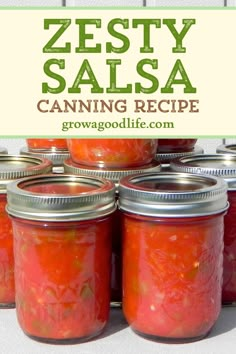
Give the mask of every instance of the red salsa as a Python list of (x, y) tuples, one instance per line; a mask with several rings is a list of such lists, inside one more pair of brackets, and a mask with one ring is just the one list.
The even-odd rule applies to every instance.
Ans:
[(236, 304), (236, 155), (233, 153), (234, 145), (223, 145), (217, 148), (218, 154), (202, 154), (190, 157), (182, 157), (171, 162), (171, 166), (173, 170), (177, 170), (183, 172), (190, 169), (194, 173), (214, 174), (215, 176), (219, 176), (224, 179), (228, 187), (228, 192), (229, 208), (224, 221), (224, 251), (223, 276), (222, 299), (223, 304)]
[(15, 307), (15, 295), (14, 272), (13, 236), (12, 231), (12, 223), (5, 209), (7, 202), (6, 189), (7, 185), (14, 180), (19, 179), (25, 176), (33, 175), (50, 172), (52, 168), (51, 162), (45, 159), (33, 158), (17, 155), (9, 155), (0, 155), (0, 229), (0, 308), (6, 308)]
[(120, 181), (119, 191), (120, 195), (119, 205), (122, 212), (123, 268), (123, 308), (126, 319), (134, 331), (146, 337), (166, 342), (188, 342), (198, 340), (204, 337), (208, 334), (218, 318), (221, 308), (221, 296), (223, 272), (223, 244), (224, 214), (227, 207), (227, 186), (224, 181), (216, 177), (183, 173), (160, 172), (126, 177)]
[(111, 252), (110, 217), (93, 222), (89, 221), (85, 222), (47, 223), (23, 221), (15, 218), (13, 219), (15, 246), (15, 255), (16, 308), (18, 320), (25, 333), (32, 337), (57, 340), (76, 340), (80, 338), (85, 339), (100, 333), (106, 325), (109, 313), (110, 287), (110, 256)]
[(68, 139), (68, 148), (70, 152), (72, 160), (76, 163), (90, 166), (124, 168), (128, 167), (141, 166), (150, 163), (155, 158), (157, 143), (156, 139)]
[(188, 151), (194, 148), (195, 145), (197, 141), (197, 139), (158, 139), (158, 152), (175, 152)]
[(51, 150), (51, 149), (60, 150), (67, 150), (67, 143), (66, 139), (44, 139), (42, 138), (38, 139), (34, 138), (36, 139), (26, 139), (27, 145), (30, 151), (31, 150), (42, 150), (46, 149)]
[(222, 302), (226, 304), (229, 303), (236, 302), (236, 191), (228, 191), (228, 197), (230, 205), (228, 212), (225, 217), (224, 228), (225, 226), (224, 233), (224, 262), (223, 281), (222, 298)]
[(10, 307), (14, 306), (15, 302), (15, 296), (14, 273), (14, 266), (13, 245), (13, 241), (11, 220), (5, 210), (6, 204), (6, 194), (2, 194), (0, 197), (0, 307)]
[[(61, 175), (44, 175), (43, 177), (23, 179), (8, 187), (8, 204), (7, 209), (12, 218), (14, 239), (15, 269), (16, 303), (17, 318), (22, 329), (29, 336), (40, 341), (56, 343), (83, 341), (100, 334), (108, 321), (110, 300), (111, 254), (111, 238), (112, 216), (115, 209), (115, 187), (112, 182), (100, 178), (83, 176)], [(21, 201), (14, 197), (21, 193)]]
[(222, 254), (223, 244), (222, 240), (223, 234), (223, 216), (198, 218), (194, 219), (172, 219), (166, 220), (162, 218), (135, 217), (125, 213), (123, 229), (123, 309), (127, 320), (134, 330), (145, 334), (169, 339), (194, 338), (205, 336), (211, 329), (219, 315), (221, 304), (221, 288), (223, 255)]
[(121, 303), (122, 299), (122, 251), (121, 228), (121, 214), (119, 210), (116, 210), (116, 211), (113, 216), (112, 235), (112, 261), (111, 284), (111, 302), (114, 303)]
[[(113, 215), (112, 230), (112, 261), (111, 284), (111, 305), (116, 307), (120, 305), (122, 301), (122, 251), (121, 228), (121, 213), (117, 209)], [(106, 178), (113, 181), (118, 189), (119, 182), (122, 177), (136, 173), (140, 173), (154, 171), (160, 171), (160, 163), (155, 160), (151, 163), (147, 165), (134, 168), (114, 169), (116, 168), (99, 168), (97, 167), (80, 165), (75, 163), (70, 159), (64, 160), (65, 173), (79, 175), (77, 174), (91, 175), (95, 175)], [(116, 199), (120, 198), (119, 197), (117, 192)]]

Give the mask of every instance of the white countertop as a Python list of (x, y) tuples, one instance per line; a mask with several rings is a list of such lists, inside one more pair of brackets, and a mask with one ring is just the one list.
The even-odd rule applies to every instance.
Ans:
[(109, 324), (103, 334), (98, 338), (86, 343), (70, 345), (54, 345), (37, 342), (27, 337), (20, 328), (17, 322), (15, 309), (0, 309), (0, 354), (89, 354), (186, 354), (232, 354), (236, 353), (236, 307), (223, 308), (220, 316), (214, 328), (208, 337), (200, 341), (188, 344), (162, 344), (144, 339), (135, 334), (128, 326), (124, 318), (120, 309), (112, 309)]

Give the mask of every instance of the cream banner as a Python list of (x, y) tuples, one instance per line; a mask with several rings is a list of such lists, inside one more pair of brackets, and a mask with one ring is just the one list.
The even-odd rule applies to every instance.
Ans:
[(1, 94), (1, 137), (53, 136), (78, 137), (188, 137), (225, 137), (236, 136), (236, 50), (234, 36), (236, 32), (236, 10), (232, 9), (98, 9), (33, 9), (1, 8), (0, 14), (1, 52), (0, 60)]

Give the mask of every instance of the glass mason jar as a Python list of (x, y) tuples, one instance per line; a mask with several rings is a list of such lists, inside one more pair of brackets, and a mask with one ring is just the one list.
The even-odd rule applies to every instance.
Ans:
[(157, 143), (156, 139), (68, 139), (67, 141), (72, 160), (76, 163), (88, 166), (104, 167), (108, 168), (112, 167), (117, 168), (129, 168), (137, 166), (142, 166), (151, 162), (155, 158)]
[(51, 161), (52, 163), (52, 172), (55, 173), (63, 173), (64, 171), (64, 167), (63, 162), (70, 157), (70, 154), (68, 150), (43, 150), (39, 151), (33, 150), (35, 151), (30, 150), (26, 147), (22, 147), (20, 150), (20, 154), (21, 154), (34, 157), (45, 158)]
[(190, 157), (183, 157), (172, 162), (171, 163), (171, 169), (177, 171), (181, 172), (202, 173), (210, 175), (214, 175), (222, 177), (227, 182), (228, 190), (229, 208), (224, 220), (224, 257), (223, 278), (222, 301), (223, 304), (236, 304), (236, 200), (236, 155), (224, 154), (212, 154), (210, 155), (198, 155)]
[(68, 150), (67, 146), (67, 142), (66, 139), (62, 139), (60, 138), (56, 139), (32, 138), (28, 138), (30, 139), (26, 139), (26, 141), (28, 149), (33, 151), (36, 150), (36, 151), (41, 150)]
[[(115, 183), (116, 187), (116, 199), (118, 199), (118, 187), (120, 179), (128, 175), (136, 173), (141, 173), (155, 171), (160, 171), (160, 164), (155, 159), (149, 164), (142, 166), (130, 169), (129, 168), (123, 169), (112, 169), (92, 167), (93, 166), (87, 167), (74, 163), (70, 158), (64, 161), (64, 167), (65, 173), (79, 175), (90, 175), (99, 176), (110, 180)], [(113, 215), (112, 232), (112, 261), (111, 284), (111, 306), (121, 306), (122, 298), (122, 253), (121, 230), (121, 219), (120, 211), (117, 209)]]
[(8, 185), (8, 201), (7, 210), (12, 219), (14, 240), (16, 300), (16, 309), (18, 321), (23, 331), (32, 338), (40, 341), (52, 343), (74, 343), (87, 340), (100, 334), (103, 330), (108, 320), (109, 313), (111, 258), (111, 231), (112, 213), (116, 210), (115, 197), (115, 187), (112, 182), (101, 178), (90, 176), (77, 176), (58, 174), (24, 179)]
[(145, 337), (165, 342), (174, 342), (178, 343), (199, 340), (207, 335), (215, 323), (221, 310), (221, 297), (223, 250), (223, 218), (227, 205), (227, 199), (226, 184), (222, 179), (211, 176), (165, 172), (129, 176), (121, 179), (119, 189), (119, 207), (122, 213), (123, 225), (123, 309), (126, 318), (132, 329), (137, 333)]
[(191, 151), (194, 147), (197, 141), (197, 139), (158, 139), (158, 147), (157, 152), (164, 152), (162, 153), (172, 152)]
[(15, 296), (14, 273), (14, 264), (13, 245), (12, 226), (11, 221), (5, 209), (7, 200), (6, 197), (6, 192), (7, 184), (16, 179), (32, 175), (51, 172), (52, 166), (50, 161), (43, 159), (27, 157), (28, 156), (6, 155), (1, 155), (0, 158), (0, 308), (9, 308), (15, 306)]

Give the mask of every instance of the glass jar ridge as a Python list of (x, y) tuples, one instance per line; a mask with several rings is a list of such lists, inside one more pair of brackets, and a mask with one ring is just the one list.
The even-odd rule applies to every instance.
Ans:
[(123, 264), (123, 310), (126, 318), (132, 329), (137, 333), (147, 338), (162, 342), (177, 343), (196, 341), (207, 336), (218, 318), (221, 308), (221, 298), (223, 271), (223, 241), (224, 215), (228, 207), (227, 196), (227, 186), (224, 180), (215, 176), (197, 175), (186, 173), (160, 172), (129, 176), (123, 178), (120, 182), (119, 208), (122, 214)]
[(93, 176), (56, 175), (52, 174), (38, 177), (25, 178), (11, 183), (8, 187), (8, 199), (7, 210), (12, 220), (14, 243), (15, 268), (16, 304), (17, 317), (21, 328), (32, 339), (48, 343), (74, 343), (86, 341), (100, 334), (108, 322), (110, 299), (111, 245), (113, 213), (116, 209), (115, 196), (115, 186), (112, 182), (105, 179)]
[(171, 167), (172, 170), (185, 172), (190, 171), (195, 174), (202, 173), (209, 175), (214, 175), (223, 178), (227, 184), (229, 207), (228, 211), (224, 219), (224, 268), (223, 277), (222, 300), (223, 304), (232, 305), (236, 303), (236, 272), (235, 268), (236, 256), (236, 181), (236, 154), (229, 153), (222, 153), (223, 147), (220, 154), (198, 155), (190, 157), (182, 157), (172, 162)]
[(8, 155), (0, 155), (0, 308), (6, 308), (15, 307), (15, 295), (14, 272), (13, 236), (12, 233), (12, 223), (6, 211), (7, 198), (6, 191), (9, 184), (15, 180), (28, 176), (51, 172), (52, 166), (51, 162), (47, 159), (35, 158), (17, 155)]

